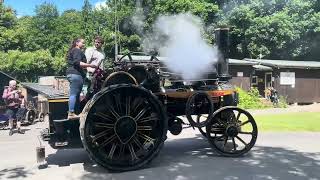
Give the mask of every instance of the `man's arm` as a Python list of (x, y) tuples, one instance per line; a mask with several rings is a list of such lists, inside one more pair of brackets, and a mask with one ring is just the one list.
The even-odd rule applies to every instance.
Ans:
[(87, 61), (87, 63), (91, 64), (90, 63), (92, 62), (93, 54), (93, 48), (90, 47), (85, 50), (85, 54)]
[(8, 92), (10, 91), (6, 88), (7, 89), (4, 89), (2, 97), (3, 99), (7, 100), (12, 93), (13, 92)]

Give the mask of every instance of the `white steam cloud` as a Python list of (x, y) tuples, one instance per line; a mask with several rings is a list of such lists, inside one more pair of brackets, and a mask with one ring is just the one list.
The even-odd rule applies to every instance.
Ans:
[(153, 26), (152, 31), (148, 33), (144, 32), (144, 25), (146, 18), (144, 15), (144, 11), (140, 0), (137, 0), (135, 13), (131, 20), (136, 31), (143, 36), (142, 47), (145, 53), (155, 51), (159, 52), (161, 56), (167, 57), (167, 61), (165, 63), (169, 70), (175, 73), (180, 74), (184, 80), (201, 78), (203, 74), (206, 74), (215, 70), (213, 65), (218, 61), (218, 49), (205, 41), (201, 33), (204, 28), (202, 20), (198, 17), (188, 13), (168, 16), (159, 16)]
[(177, 14), (179, 15), (166, 16), (162, 16), (158, 18), (154, 25), (153, 33), (147, 35), (143, 41), (143, 49), (148, 52), (153, 49), (157, 50), (160, 54), (160, 56), (165, 56), (168, 60), (165, 62), (170, 70), (181, 75), (184, 80), (195, 79), (199, 79), (202, 75), (215, 70), (213, 64), (218, 61), (218, 50), (214, 47), (206, 42), (203, 37), (201, 32), (203, 23), (200, 18), (190, 14)]
[(131, 19), (131, 20), (133, 23), (134, 28), (135, 28), (139, 35), (142, 35), (143, 34), (143, 30), (146, 17), (144, 16), (143, 9), (141, 3), (142, 2), (138, 0), (137, 2), (136, 0), (136, 7), (134, 15)]

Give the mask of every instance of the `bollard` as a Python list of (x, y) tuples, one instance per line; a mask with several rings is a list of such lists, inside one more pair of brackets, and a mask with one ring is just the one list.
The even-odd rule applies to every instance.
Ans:
[(40, 147), (36, 147), (36, 151), (37, 163), (41, 164), (45, 162), (45, 147), (43, 146), (38, 146)]

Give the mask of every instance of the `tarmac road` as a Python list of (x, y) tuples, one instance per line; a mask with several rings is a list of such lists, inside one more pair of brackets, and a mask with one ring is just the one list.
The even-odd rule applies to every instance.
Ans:
[(213, 153), (208, 143), (198, 132), (191, 129), (186, 129), (178, 136), (167, 135), (169, 136), (160, 154), (147, 168), (135, 171), (119, 173), (108, 173), (108, 171), (95, 165), (88, 157), (85, 151), (81, 149), (56, 151), (47, 145), (46, 148), (48, 167), (44, 169), (38, 169), (36, 162), (36, 154), (35, 149), (38, 144), (37, 135), (41, 128), (45, 127), (45, 123), (39, 123), (30, 126), (24, 127), (26, 131), (25, 135), (15, 134), (10, 137), (7, 130), (0, 130), (0, 179), (47, 179), (62, 180), (66, 179), (70, 180), (74, 179), (89, 180), (93, 179), (122, 180), (233, 180), (278, 180), (282, 179), (291, 180), (320, 180), (320, 133), (260, 133), (255, 147), (245, 157), (239, 158), (231, 158), (221, 157)]

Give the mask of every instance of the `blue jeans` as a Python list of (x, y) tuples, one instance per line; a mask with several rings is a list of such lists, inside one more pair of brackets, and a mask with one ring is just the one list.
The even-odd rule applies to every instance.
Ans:
[(81, 93), (84, 81), (83, 77), (81, 75), (73, 74), (69, 74), (68, 73), (67, 78), (70, 84), (69, 97), (69, 112), (81, 113), (80, 112), (80, 93)]

